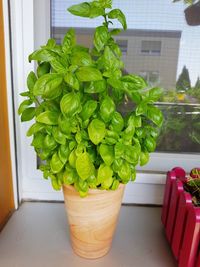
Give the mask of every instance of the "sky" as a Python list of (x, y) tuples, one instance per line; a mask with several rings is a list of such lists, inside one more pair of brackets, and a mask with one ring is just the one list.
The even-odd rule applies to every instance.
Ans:
[[(188, 26), (185, 20), (184, 14), (184, 10), (187, 6), (181, 2), (177, 3), (172, 3), (172, 0), (113, 0), (113, 8), (120, 8), (126, 16), (127, 20), (128, 29), (174, 30), (182, 31), (182, 36), (180, 42), (180, 46), (177, 76), (178, 77), (184, 65), (186, 65), (189, 70), (191, 82), (193, 86), (200, 75), (200, 26)], [(82, 0), (52, 0), (52, 25), (59, 27), (95, 27), (101, 24), (102, 20), (100, 19), (91, 20), (86, 18), (81, 18), (73, 16), (65, 10), (70, 6), (84, 1)], [(120, 25), (116, 23), (118, 28)]]

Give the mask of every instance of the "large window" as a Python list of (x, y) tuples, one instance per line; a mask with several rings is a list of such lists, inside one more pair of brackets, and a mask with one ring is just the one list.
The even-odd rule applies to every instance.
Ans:
[[(146, 0), (122, 0), (114, 0), (113, 5), (122, 9), (127, 16), (128, 30), (117, 37), (117, 41), (122, 50), (125, 67), (125, 71), (131, 73), (135, 73), (146, 78), (151, 86), (160, 86), (164, 88), (164, 95), (157, 104), (163, 111), (165, 119), (157, 148), (157, 152), (179, 153), (190, 153), (194, 154), (200, 152), (200, 45), (200, 26), (194, 27), (188, 26), (185, 19), (184, 10), (187, 7), (182, 2), (174, 3), (167, 0), (156, 0), (152, 1)], [(76, 27), (77, 39), (79, 43), (92, 47), (93, 28), (101, 23), (101, 19), (92, 20), (72, 16), (66, 10), (71, 5), (81, 2), (81, 0), (51, 0), (51, 35), (60, 42), (68, 28), (72, 27)]]
[(142, 39), (141, 46), (141, 54), (146, 55), (160, 55), (161, 53), (161, 41), (146, 41), (148, 40), (144, 41)]

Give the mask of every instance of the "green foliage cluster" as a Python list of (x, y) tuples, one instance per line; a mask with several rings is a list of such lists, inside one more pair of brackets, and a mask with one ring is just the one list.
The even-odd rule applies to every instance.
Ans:
[[(57, 45), (53, 39), (29, 56), (29, 61), (35, 60), (38, 64), (36, 72), (30, 72), (27, 79), (28, 91), (21, 93), (26, 98), (19, 107), (19, 115), (21, 115), (21, 121), (28, 121), (35, 118), (35, 123), (28, 129), (27, 136), (33, 136), (32, 144), (37, 154), (44, 163), (39, 167), (46, 179), (50, 178), (54, 189), (60, 191), (62, 184), (73, 185), (82, 197), (86, 196), (89, 188), (107, 189), (116, 190), (120, 183), (127, 183), (130, 179), (134, 180), (136, 175), (135, 167), (139, 162), (141, 166), (149, 161), (149, 153), (155, 151), (158, 128), (162, 125), (163, 117), (161, 111), (153, 105), (161, 96), (161, 88), (148, 88), (144, 79), (133, 74), (123, 75), (124, 64), (121, 60), (121, 52), (113, 37), (121, 31), (120, 29), (109, 29), (109, 26), (115, 18), (121, 23), (123, 30), (127, 28), (125, 16), (120, 9), (107, 10), (112, 8), (112, 0), (100, 0), (71, 6), (68, 11), (77, 16), (92, 18), (103, 16), (104, 20), (103, 24), (95, 29), (94, 38), (94, 48), (91, 50), (76, 43), (75, 32), (71, 28), (66, 34), (61, 45)], [(133, 110), (124, 117), (117, 109), (120, 103), (128, 98), (135, 103)]]
[(185, 67), (187, 66), (184, 66), (180, 75), (179, 76), (179, 77), (176, 83), (176, 87), (177, 91), (186, 91), (191, 88), (191, 83), (189, 75), (189, 72), (187, 68)]

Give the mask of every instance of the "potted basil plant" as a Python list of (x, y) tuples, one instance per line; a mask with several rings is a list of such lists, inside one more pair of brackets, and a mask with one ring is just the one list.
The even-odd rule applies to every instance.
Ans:
[[(107, 253), (110, 247), (123, 195), (124, 187), (130, 180), (134, 181), (136, 176), (136, 164), (145, 165), (149, 159), (149, 154), (156, 149), (156, 141), (163, 119), (162, 113), (153, 103), (159, 99), (162, 92), (160, 88), (149, 88), (145, 80), (141, 77), (134, 74), (123, 74), (124, 64), (121, 59), (122, 52), (113, 37), (120, 33), (121, 29), (115, 28), (109, 29), (114, 20), (118, 20), (126, 31), (127, 25), (125, 16), (120, 9), (112, 9), (112, 0), (99, 0), (91, 2), (86, 2), (71, 6), (68, 11), (74, 15), (91, 19), (102, 16), (104, 20), (103, 24), (95, 29), (92, 49), (77, 44), (74, 29), (70, 29), (66, 34), (61, 45), (57, 45), (55, 40), (51, 39), (44, 45), (29, 56), (29, 61), (36, 60), (38, 69), (29, 73), (27, 80), (28, 90), (20, 95), (27, 98), (21, 104), (18, 111), (22, 122), (35, 119), (26, 136), (32, 137), (32, 145), (42, 162), (40, 169), (43, 173), (45, 179), (50, 179), (54, 190), (63, 189), (71, 233), (72, 246), (78, 255), (88, 258), (95, 258), (100, 257)], [(120, 111), (120, 105), (124, 102), (133, 104), (131, 111), (124, 114)]]

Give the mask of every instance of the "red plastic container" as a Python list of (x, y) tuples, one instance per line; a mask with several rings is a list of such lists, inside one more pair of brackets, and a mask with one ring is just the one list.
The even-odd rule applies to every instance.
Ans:
[(191, 195), (183, 190), (183, 183), (186, 179), (185, 172), (182, 168), (176, 167), (167, 173), (166, 183), (165, 190), (161, 220), (165, 228), (166, 237), (170, 244), (174, 256), (178, 262), (178, 267), (200, 267), (200, 208), (193, 205)]

